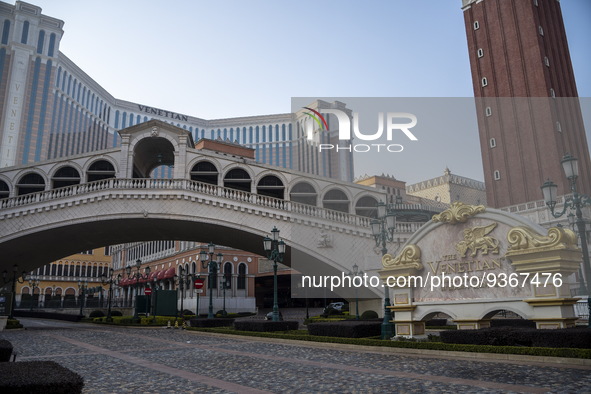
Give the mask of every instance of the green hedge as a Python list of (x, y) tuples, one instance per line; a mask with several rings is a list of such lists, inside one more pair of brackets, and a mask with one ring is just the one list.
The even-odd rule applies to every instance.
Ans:
[(18, 319), (7, 319), (6, 328), (7, 329), (12, 329), (23, 328), (23, 326)]
[(64, 394), (81, 393), (84, 385), (83, 377), (53, 361), (27, 361), (25, 362), (14, 362), (0, 363), (0, 392), (15, 394)]
[(211, 319), (190, 319), (190, 327), (228, 327), (232, 326), (234, 322), (234, 318), (215, 318)]
[(529, 355), (551, 357), (561, 357), (591, 359), (591, 349), (555, 348), (531, 347), (501, 346), (491, 346), (456, 344), (450, 344), (439, 342), (409, 342), (362, 338), (349, 338), (327, 337), (307, 335), (295, 335), (290, 332), (285, 333), (271, 332), (259, 332), (232, 330), (227, 328), (190, 328), (190, 330), (215, 333), (248, 336), (301, 340), (315, 342), (336, 343), (369, 346), (434, 350), (506, 354)]
[(166, 316), (146, 317), (142, 317), (138, 320), (134, 320), (133, 316), (112, 316), (111, 322), (107, 322), (107, 317), (99, 317), (92, 319), (92, 323), (101, 323), (117, 325), (133, 325), (137, 326), (142, 325), (146, 326), (150, 325), (157, 326), (167, 326), (169, 321), (173, 327), (176, 320), (181, 327), (183, 320), (180, 318)]
[(0, 362), (6, 362), (10, 361), (10, 358), (12, 354), (13, 348), (12, 344), (8, 340), (0, 339)]
[(358, 321), (354, 320), (352, 321), (329, 322), (317, 323), (311, 323), (307, 325), (310, 335), (319, 336), (337, 337), (356, 338), (371, 337), (380, 335), (381, 331), (381, 322), (375, 321)]
[(591, 349), (591, 329), (587, 328), (547, 329), (539, 329), (508, 327), (502, 327), (500, 328), (491, 328), (476, 330), (465, 330), (441, 332), (441, 338), (444, 343), (483, 345), (506, 346), (515, 346), (538, 347)]
[(298, 321), (277, 321), (255, 320), (244, 320), (234, 322), (234, 326), (236, 330), (245, 331), (265, 332), (282, 331), (297, 330), (299, 325)]

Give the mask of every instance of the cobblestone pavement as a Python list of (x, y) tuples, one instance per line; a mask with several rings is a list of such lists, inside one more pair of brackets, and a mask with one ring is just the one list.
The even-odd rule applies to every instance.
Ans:
[(0, 333), (0, 338), (10, 340), (18, 353), (16, 361), (35, 360), (53, 360), (81, 374), (85, 381), (84, 393), (224, 393), (228, 392), (247, 393), (277, 392), (294, 393), (379, 393), (390, 392), (413, 393), (488, 393), (511, 392), (542, 393), (588, 393), (591, 386), (591, 368), (519, 362), (513, 362), (395, 354), (383, 354), (376, 352), (340, 350), (312, 344), (297, 345), (273, 343), (247, 338), (215, 336), (188, 331), (160, 328), (128, 328), (22, 319), (27, 330), (4, 331)]

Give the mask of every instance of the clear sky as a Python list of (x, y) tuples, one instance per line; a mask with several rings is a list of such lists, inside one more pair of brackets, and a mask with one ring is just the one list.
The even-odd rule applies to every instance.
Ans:
[[(66, 21), (60, 49), (90, 76), (117, 98), (208, 119), (290, 112), (291, 97), (473, 97), (461, 0), (277, 1), (102, 0), (98, 1), (63, 0), (29, 0), (42, 8), (44, 14)], [(562, 0), (561, 3), (580, 97), (591, 97), (591, 0)], [(444, 161), (431, 163), (420, 172), (378, 166), (369, 170), (376, 173), (386, 172), (408, 181), (440, 175), (445, 167)], [(459, 168), (450, 167), (452, 172), (482, 180), (481, 163), (471, 163)]]

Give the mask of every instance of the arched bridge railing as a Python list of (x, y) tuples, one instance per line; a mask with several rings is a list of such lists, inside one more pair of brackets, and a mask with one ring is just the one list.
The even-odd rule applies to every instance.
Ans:
[[(69, 186), (0, 200), (0, 210), (18, 207), (70, 197), (105, 191), (118, 190), (157, 190), (186, 191), (204, 195), (219, 197), (230, 200), (293, 213), (363, 227), (370, 228), (370, 218), (328, 209), (270, 197), (210, 184), (184, 179), (134, 179), (112, 178), (93, 182)], [(420, 227), (421, 223), (413, 223), (406, 226), (403, 232), (414, 232)]]

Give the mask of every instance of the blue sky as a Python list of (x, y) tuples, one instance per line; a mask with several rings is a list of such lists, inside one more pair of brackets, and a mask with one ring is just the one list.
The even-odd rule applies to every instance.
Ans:
[[(473, 97), (461, 0), (303, 1), (126, 1), (29, 0), (43, 8), (43, 13), (65, 21), (61, 50), (102, 86), (118, 98), (208, 119), (290, 112), (290, 97)], [(591, 97), (591, 0), (562, 0), (561, 3), (580, 97)], [(467, 167), (452, 172), (481, 179), (482, 170)], [(386, 168), (376, 168), (375, 172), (389, 172), (402, 179), (415, 178)], [(438, 163), (429, 172), (434, 176), (441, 174), (445, 165)]]

